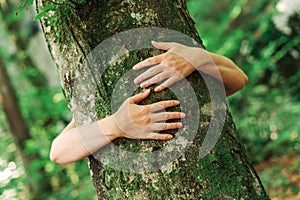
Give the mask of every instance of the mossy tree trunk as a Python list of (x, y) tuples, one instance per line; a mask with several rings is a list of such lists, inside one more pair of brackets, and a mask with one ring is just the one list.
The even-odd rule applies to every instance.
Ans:
[[(203, 139), (208, 128), (211, 116), (205, 114), (200, 116), (199, 128), (194, 139), (181, 157), (172, 163), (167, 170), (159, 170), (151, 172), (135, 173), (115, 170), (103, 164), (92, 156), (88, 159), (93, 181), (99, 199), (268, 199), (259, 179), (245, 154), (244, 150), (239, 141), (231, 115), (227, 112), (225, 123), (222, 134), (214, 148), (206, 157), (198, 159), (200, 149)], [(77, 105), (73, 105), (74, 85), (76, 81), (76, 72), (86, 56), (101, 42), (117, 33), (135, 28), (148, 27), (162, 27), (178, 31), (191, 37), (200, 43), (202, 43), (194, 27), (194, 23), (191, 19), (186, 8), (185, 2), (181, 0), (160, 1), (156, 0), (130, 1), (121, 1), (117, 0), (99, 1), (92, 0), (81, 3), (66, 1), (65, 5), (59, 5), (46, 16), (42, 18), (41, 22), (50, 51), (57, 65), (63, 89), (70, 108), (74, 109)], [(92, 108), (87, 107), (81, 111), (81, 115), (76, 116), (76, 125), (83, 125), (92, 114), (101, 117), (111, 113), (110, 108), (102, 105), (109, 105), (114, 86), (119, 79), (138, 61), (161, 52), (145, 49), (136, 52), (132, 52), (105, 72), (98, 87), (100, 91), (94, 91), (92, 95), (96, 98), (97, 105)], [(152, 151), (163, 147), (167, 142), (131, 140), (127, 139), (118, 139), (113, 143), (131, 151)], [(200, 110), (210, 103), (210, 96), (203, 80), (197, 72), (187, 78), (192, 85), (198, 99)], [(160, 100), (173, 98), (172, 92), (167, 90), (158, 94), (154, 93), (143, 103), (149, 103)], [(46, 0), (37, 1), (39, 12), (50, 2)], [(211, 77), (211, 81), (217, 82)]]

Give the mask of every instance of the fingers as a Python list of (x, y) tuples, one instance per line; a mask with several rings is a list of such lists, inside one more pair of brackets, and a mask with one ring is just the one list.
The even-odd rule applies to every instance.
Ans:
[(151, 77), (163, 71), (164, 68), (159, 66), (160, 65), (152, 67), (143, 73), (138, 76), (138, 77), (134, 79), (134, 83), (137, 84), (138, 84)]
[(170, 134), (161, 134), (153, 132), (149, 133), (146, 139), (162, 140), (169, 140), (173, 138), (174, 137)]
[(147, 97), (148, 97), (150, 93), (150, 89), (147, 90), (141, 93), (137, 94), (133, 96), (129, 99), (129, 103), (134, 104), (138, 103), (143, 100)]
[(171, 76), (172, 75), (165, 72), (163, 72), (158, 74), (157, 74), (149, 79), (145, 81), (141, 84), (140, 83), (140, 87), (145, 88), (152, 85), (160, 82)]
[(156, 56), (146, 59), (145, 60), (138, 63), (133, 67), (133, 70), (138, 70), (148, 66), (155, 65), (160, 63), (164, 60), (163, 59), (164, 54), (163, 54)]
[[(161, 54), (161, 55), (156, 56), (146, 59), (145, 60), (138, 63), (133, 67), (133, 70), (138, 70), (148, 66), (155, 65), (161, 63), (165, 54)], [(173, 42), (161, 42), (151, 41), (152, 44), (155, 48), (163, 50), (168, 50), (180, 44)]]
[[(152, 126), (153, 130), (160, 131), (164, 131), (174, 129), (178, 129), (183, 127), (181, 126), (183, 126), (181, 122), (177, 122), (173, 123), (157, 123)], [(151, 132), (149, 133), (143, 137), (139, 138), (142, 139), (146, 139), (163, 140), (168, 140), (173, 138), (174, 137), (170, 134), (161, 134), (153, 132)]]
[(186, 116), (186, 114), (181, 112), (162, 112), (158, 113), (155, 113), (151, 114), (151, 120), (154, 122), (165, 121), (174, 119), (178, 119), (185, 118)]
[(183, 126), (181, 122), (175, 122), (171, 123), (157, 123), (153, 124), (152, 128), (154, 129), (152, 130), (160, 131), (164, 131), (174, 129), (178, 129), (183, 127), (181, 126)]
[(181, 79), (173, 78), (168, 78), (168, 79), (154, 89), (155, 92), (159, 92), (165, 89), (166, 88), (167, 88), (179, 80)]
[(164, 109), (169, 107), (173, 107), (179, 105), (180, 103), (179, 101), (175, 100), (165, 100), (167, 101), (162, 101), (154, 103), (148, 106), (150, 106), (150, 111), (152, 112), (156, 112)]
[(170, 49), (176, 45), (178, 43), (170, 42), (161, 42), (151, 41), (152, 44), (155, 48), (163, 50), (167, 50), (166, 51)]

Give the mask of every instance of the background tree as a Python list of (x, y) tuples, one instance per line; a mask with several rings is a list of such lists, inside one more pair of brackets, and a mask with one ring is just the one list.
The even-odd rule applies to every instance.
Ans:
[[(299, 80), (300, 39), (299, 35), (300, 29), (296, 24), (299, 20), (299, 1), (273, 0), (265, 2), (251, 1), (231, 1), (225, 0), (221, 2), (213, 0), (201, 0), (210, 10), (200, 5), (198, 0), (189, 0), (189, 9), (196, 21), (204, 21), (196, 25), (199, 31), (205, 33), (202, 38), (205, 42), (207, 48), (220, 54), (229, 56), (248, 74), (249, 82), (245, 88), (228, 99), (234, 118), (238, 119), (237, 128), (242, 141), (246, 146), (250, 157), (272, 199), (299, 199), (299, 178), (300, 173), (298, 169), (300, 148), (299, 143), (299, 126), (297, 122), (300, 117), (299, 86), (295, 81)], [(218, 24), (217, 28), (212, 24)], [(228, 37), (220, 37), (224, 35)]]
[[(253, 163), (271, 199), (286, 200), (299, 198), (300, 179), (299, 140), (299, 86), (299, 36), (299, 0), (292, 1), (286, 0), (255, 1), (225, 0), (221, 2), (216, 0), (187, 0), (188, 9), (196, 22), (196, 26), (206, 47), (210, 51), (231, 57), (245, 71), (249, 78), (249, 82), (245, 89), (228, 98), (231, 112), (236, 120), (237, 128), (243, 144), (247, 147), (250, 159)], [(61, 166), (49, 161), (49, 151), (52, 139), (61, 131), (71, 118), (70, 113), (66, 110), (66, 106), (61, 89), (56, 79), (57, 74), (50, 59), (50, 53), (44, 43), (43, 33), (40, 28), (33, 38), (31, 26), (35, 12), (30, 8), (16, 10), (17, 5), (25, 5), (16, 0), (6, 0), (0, 2), (0, 55), (4, 63), (11, 81), (15, 89), (15, 94), (19, 102), (21, 112), (29, 128), (32, 138), (26, 142), (25, 153), (37, 154), (41, 157), (33, 161), (29, 166), (30, 171), (36, 172), (38, 167), (43, 167), (50, 178), (50, 182), (53, 190), (39, 192), (40, 198), (51, 199), (73, 198), (78, 199), (94, 199), (95, 194), (89, 174), (89, 170), (85, 159), (72, 164)], [(0, 198), (6, 199), (19, 198), (32, 199), (28, 193), (24, 170), (21, 159), (16, 150), (18, 147), (14, 144), (2, 106), (0, 107)], [(34, 68), (28, 68), (23, 60), (29, 57), (33, 58), (34, 64), (44, 73), (50, 84), (40, 88), (31, 84), (35, 77), (40, 80)], [(30, 178), (38, 183), (45, 180), (45, 174), (33, 173)], [(16, 48), (18, 36), (27, 41), (20, 42), (26, 44), (22, 49)], [(132, 15), (136, 17), (141, 15)]]
[(29, 132), (29, 130), (26, 123), (23, 118), (20, 111), (17, 99), (15, 95), (13, 87), (10, 81), (3, 63), (1, 57), (0, 59), (0, 95), (1, 100), (0, 102), (2, 105), (7, 118), (12, 135), (22, 159), (24, 166), (25, 169), (28, 170), (29, 164), (33, 159), (34, 157), (26, 154), (25, 151), (25, 141), (31, 138)]
[[(0, 50), (1, 70), (0, 74), (1, 78), (0, 90), (0, 133), (1, 137), (0, 148), (0, 199), (14, 199), (12, 198), (39, 199), (49, 197), (60, 199), (66, 194), (78, 197), (90, 194), (93, 196), (94, 191), (92, 187), (83, 194), (74, 194), (73, 190), (81, 190), (80, 185), (78, 188), (78, 176), (87, 176), (88, 171), (86, 162), (81, 162), (65, 167), (57, 166), (49, 160), (49, 148), (51, 141), (65, 124), (69, 116), (66, 110), (66, 105), (61, 92), (61, 88), (57, 80), (54, 66), (44, 40), (38, 21), (33, 21), (34, 13), (34, 8), (16, 9), (20, 1), (9, 0), (0, 2)], [(88, 177), (80, 180), (92, 186), (91, 179)], [(80, 168), (82, 172), (74, 172)], [(72, 184), (72, 188), (67, 186)]]
[[(266, 194), (239, 141), (230, 113), (227, 113), (226, 122), (221, 136), (215, 147), (208, 156), (198, 161), (199, 150), (202, 143), (206, 128), (200, 129), (192, 144), (180, 159), (173, 163), (170, 171), (158, 171), (138, 174), (118, 171), (103, 165), (92, 156), (89, 157), (90, 167), (94, 184), (99, 199), (108, 198), (118, 199), (131, 198), (147, 198), (178, 199), (182, 198), (227, 199), (239, 198), (252, 199), (268, 199)], [(179, 31), (190, 36), (199, 41), (198, 35), (194, 28), (194, 24), (187, 11), (184, 0), (170, 1), (145, 1), (139, 2), (110, 0), (112, 1), (69, 1), (51, 4), (47, 1), (37, 1), (38, 11), (53, 9), (42, 18), (41, 22), (52, 55), (57, 65), (66, 98), (72, 108), (73, 88), (75, 74), (86, 55), (101, 42), (116, 33), (139, 27), (163, 27)], [(113, 75), (109, 74), (109, 70), (101, 81), (104, 81), (99, 91), (93, 91), (95, 96), (103, 91), (107, 94), (111, 94), (115, 83), (108, 84), (108, 80), (117, 80), (138, 61), (158, 53), (150, 50), (145, 50), (138, 52), (130, 52), (129, 56), (125, 58), (112, 67)], [(196, 92), (200, 108), (210, 101), (209, 95), (199, 74), (193, 73), (188, 79)], [(158, 148), (162, 148), (165, 142), (145, 141), (141, 142), (124, 139), (119, 139), (114, 143), (124, 147), (134, 147), (130, 150), (143, 149), (147, 146)], [(173, 97), (169, 90), (158, 94), (153, 94), (144, 104)], [(101, 109), (101, 104), (107, 104), (98, 99), (97, 117), (103, 117), (110, 108)], [(211, 116), (202, 117), (200, 123), (209, 122)], [(80, 125), (87, 119), (83, 118), (77, 118), (77, 124)], [(143, 17), (133, 17), (132, 13), (139, 13)], [(109, 101), (110, 95), (103, 98)], [(92, 110), (86, 110), (86, 113), (95, 112)]]

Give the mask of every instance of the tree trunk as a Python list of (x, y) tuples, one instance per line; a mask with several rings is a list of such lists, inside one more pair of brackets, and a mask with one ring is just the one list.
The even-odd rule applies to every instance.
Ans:
[(25, 141), (31, 139), (30, 135), (29, 130), (25, 121), (22, 116), (15, 93), (1, 58), (0, 59), (0, 104), (3, 108), (13, 140), (17, 148), (18, 152), (20, 156), (26, 173), (27, 179), (27, 185), (29, 190), (32, 194), (33, 197), (35, 192), (39, 189), (37, 184), (36, 186), (32, 181), (30, 175), (30, 169), (29, 164), (37, 157), (34, 155), (29, 155), (25, 153)]
[(27, 169), (30, 162), (32, 161), (33, 157), (24, 153), (25, 145), (25, 141), (31, 138), (29, 132), (29, 130), (21, 114), (16, 97), (15, 98), (14, 90), (9, 79), (5, 69), (1, 57), (0, 59), (0, 87), (1, 103), (7, 119), (13, 138), (17, 148), (21, 156), (24, 166), (25, 169)]
[(38, 160), (40, 159), (37, 154), (30, 154), (26, 153), (26, 141), (32, 139), (30, 135), (29, 129), (21, 113), (17, 98), (14, 91), (15, 91), (12, 85), (1, 57), (0, 58), (0, 106), (2, 106), (5, 114), (12, 137), (22, 161), (23, 166), (25, 170), (26, 176), (26, 185), (30, 193), (30, 199), (40, 199), (41, 195), (42, 194), (49, 191), (51, 188), (50, 183), (46, 181), (40, 182), (35, 181), (34, 178), (39, 174), (43, 174), (43, 180), (46, 180), (45, 172), (43, 167), (40, 167), (37, 171), (36, 167), (34, 171), (31, 169), (31, 165), (34, 160)]
[[(148, 160), (144, 157), (123, 157), (119, 164), (119, 169), (110, 166), (111, 159), (116, 152), (110, 148), (104, 148), (88, 158), (93, 181), (99, 199), (268, 199), (261, 183), (247, 157), (242, 146), (239, 141), (231, 115), (227, 112), (222, 134), (213, 149), (205, 156), (200, 154), (206, 133), (209, 129), (210, 123), (223, 124), (219, 122), (213, 122), (212, 105), (208, 89), (207, 82), (216, 85), (221, 84), (216, 80), (210, 77), (204, 77), (196, 72), (186, 78), (195, 92), (201, 114), (195, 123), (199, 126), (193, 139), (184, 136), (190, 134), (191, 125), (187, 123), (182, 133), (175, 133), (174, 142), (179, 139), (186, 140), (187, 147), (180, 156), (166, 166), (160, 166), (161, 162), (168, 159), (168, 155), (160, 155), (157, 160)], [(76, 94), (78, 89), (78, 73), (85, 74), (92, 65), (81, 65), (83, 61), (96, 46), (106, 39), (118, 33), (136, 28), (149, 27), (161, 27), (171, 29), (183, 33), (201, 43), (188, 12), (184, 0), (159, 1), (155, 0), (133, 1), (120, 1), (116, 0), (102, 1), (91, 1), (83, 3), (77, 3), (73, 1), (67, 1), (62, 5), (56, 5), (56, 8), (40, 20), (52, 55), (57, 65), (65, 95), (69, 106), (73, 112), (77, 125), (82, 125), (112, 113), (110, 103), (112, 96), (117, 95), (124, 99), (129, 92), (114, 90), (118, 82), (138, 61), (162, 52), (155, 50), (143, 49), (135, 51), (130, 51), (130, 42), (126, 43), (116, 39), (117, 50), (112, 46), (100, 50), (105, 58), (111, 50), (118, 59), (111, 58), (110, 65), (98, 80), (99, 76), (93, 71), (90, 81), (98, 81), (92, 92), (85, 86), (86, 91), (81, 100), (94, 99), (90, 102), (78, 102)], [(155, 152), (168, 146), (168, 142), (131, 140), (122, 138), (112, 142), (117, 148), (137, 153)], [(159, 93), (152, 92), (150, 97), (142, 103), (149, 103), (165, 99), (172, 99), (176, 96), (172, 92), (185, 90), (187, 83), (175, 85), (176, 91), (167, 90)], [(50, 2), (46, 0), (37, 1), (39, 11)], [(194, 104), (188, 96), (183, 99), (182, 105)], [(133, 43), (143, 43), (143, 34), (138, 35)], [(151, 171), (148, 167), (143, 168), (142, 162), (149, 164)], [(122, 83), (134, 81), (128, 77)], [(101, 162), (101, 158), (109, 156), (113, 156)], [(98, 74), (104, 72), (103, 68), (99, 68)], [(135, 170), (129, 170), (128, 165), (132, 165)], [(142, 29), (146, 35), (150, 29)], [(160, 33), (154, 32), (160, 40)], [(177, 154), (175, 147), (171, 152)], [(192, 115), (189, 119), (198, 118)], [(136, 169), (135, 166), (142, 166)], [(182, 110), (186, 109), (182, 106)]]
[[(25, 73), (26, 76), (31, 84), (36, 87), (39, 88), (47, 86), (47, 80), (44, 74), (37, 68), (32, 59), (28, 54), (28, 48), (30, 40), (38, 31), (38, 24), (34, 21), (28, 22), (27, 24), (26, 20), (9, 20), (15, 13), (17, 4), (21, 2), (11, 0), (7, 0), (0, 3), (1, 19), (3, 21), (3, 25), (5, 30), (1, 30), (7, 32), (14, 39), (10, 40), (15, 44), (16, 50), (18, 53), (22, 53), (24, 54), (21, 59), (17, 56), (18, 54), (14, 55), (14, 60), (16, 60), (20, 63), (18, 66), (21, 72)], [(26, 23), (27, 29), (24, 29), (24, 23)]]

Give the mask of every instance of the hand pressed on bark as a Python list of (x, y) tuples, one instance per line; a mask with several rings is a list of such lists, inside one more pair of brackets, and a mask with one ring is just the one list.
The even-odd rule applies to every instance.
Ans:
[(179, 112), (167, 112), (163, 109), (179, 105), (179, 102), (174, 100), (163, 101), (147, 105), (136, 105), (150, 95), (150, 90), (146, 90), (146, 91), (129, 98), (122, 104), (117, 112), (110, 116), (86, 126), (76, 128), (74, 120), (72, 120), (68, 126), (63, 130), (61, 134), (56, 137), (52, 143), (50, 154), (50, 159), (55, 162), (63, 164), (77, 161), (91, 154), (119, 137), (123, 137), (135, 139), (144, 139), (167, 140), (171, 139), (173, 135), (167, 134), (158, 134), (159, 131), (182, 128), (182, 122), (166, 122), (166, 120), (184, 118), (186, 114)]
[(225, 86), (227, 96), (231, 95), (244, 87), (248, 80), (247, 76), (243, 72), (237, 65), (228, 58), (217, 54), (212, 53), (200, 48), (190, 47), (180, 44), (172, 42), (171, 43), (157, 42), (152, 41), (152, 45), (157, 49), (166, 50), (167, 52), (147, 59), (136, 64), (132, 69), (137, 70), (147, 67), (151, 67), (136, 78), (134, 82), (144, 88), (159, 82), (162, 83), (154, 89), (158, 92), (170, 86), (176, 82), (190, 75), (193, 71), (198, 70), (207, 74), (213, 76), (223, 82)]
[(147, 97), (150, 93), (150, 90), (147, 91), (134, 96), (126, 100), (117, 112), (113, 116), (115, 123), (119, 129), (120, 137), (125, 137), (135, 139), (145, 139), (166, 140), (171, 139), (173, 135), (167, 134), (160, 134), (154, 131), (160, 131), (173, 129), (177, 129), (183, 127), (181, 122), (168, 123), (164, 122), (167, 120), (184, 118), (186, 114), (179, 112), (159, 112), (166, 108), (175, 106), (179, 105), (179, 101), (171, 100), (166, 101), (162, 101), (148, 105), (136, 105), (141, 101)]

